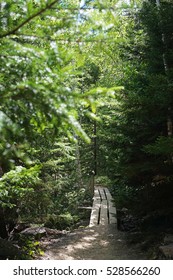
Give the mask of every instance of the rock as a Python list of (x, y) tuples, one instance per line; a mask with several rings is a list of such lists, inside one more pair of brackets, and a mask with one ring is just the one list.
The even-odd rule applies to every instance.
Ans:
[(173, 243), (173, 234), (166, 234), (164, 238), (164, 244), (167, 245), (171, 243)]
[(166, 234), (163, 241), (164, 245), (163, 245), (159, 247), (159, 255), (161, 258), (168, 259), (173, 259), (173, 234)]
[(122, 212), (127, 213), (128, 211), (128, 209), (124, 207), (121, 209)]
[(170, 243), (172, 244), (161, 246), (160, 245), (159, 250), (164, 259), (173, 259), (173, 243)]
[(45, 227), (45, 228), (47, 235), (52, 235), (57, 237), (61, 237), (65, 235), (67, 232), (66, 231), (62, 231), (54, 229), (52, 229)]
[(37, 238), (41, 238), (46, 236), (47, 237), (49, 235), (53, 235), (53, 236), (58, 238), (64, 236), (64, 234), (67, 234), (65, 233), (67, 232), (58, 230), (45, 227), (29, 227), (19, 233), (26, 236), (32, 236), (37, 239)]
[(27, 228), (19, 233), (26, 236), (33, 236), (35, 238), (40, 238), (46, 236), (47, 234), (45, 227), (31, 227)]

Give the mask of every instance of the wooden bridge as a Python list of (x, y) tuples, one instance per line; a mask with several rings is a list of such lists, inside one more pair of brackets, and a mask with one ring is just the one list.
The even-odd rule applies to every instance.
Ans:
[(126, 236), (125, 232), (119, 232), (116, 226), (116, 209), (113, 204), (111, 194), (107, 188), (96, 185), (94, 189), (93, 207), (79, 207), (85, 209), (91, 209), (90, 225), (86, 227), (77, 229), (71, 232), (67, 232), (61, 239), (50, 238), (46, 239), (46, 250), (44, 255), (44, 259), (55, 260), (129, 260), (146, 259), (143, 253), (139, 251), (136, 247), (128, 246), (126, 242)]
[(99, 186), (95, 186), (94, 191), (93, 203), (90, 220), (90, 224), (89, 225), (90, 227), (98, 225), (102, 225), (115, 224), (117, 223), (116, 214), (116, 209), (112, 201), (112, 197), (108, 189), (104, 187)]

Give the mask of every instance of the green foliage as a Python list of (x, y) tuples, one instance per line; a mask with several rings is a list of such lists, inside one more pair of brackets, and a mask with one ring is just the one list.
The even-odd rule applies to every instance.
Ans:
[[(44, 222), (48, 215), (65, 215), (75, 217), (78, 207), (83, 201), (87, 203), (91, 200), (86, 186), (90, 178), (87, 175), (87, 167), (91, 171), (87, 164), (80, 166), (80, 148), (78, 148), (79, 137), (86, 142), (80, 145), (92, 144), (90, 138), (84, 130), (85, 124), (81, 121), (81, 117), (88, 121), (97, 120), (96, 111), (98, 104), (97, 100), (100, 95), (113, 95), (115, 89), (109, 89), (95, 86), (99, 76), (99, 67), (89, 59), (85, 47), (80, 43), (81, 37), (88, 42), (92, 39), (92, 29), (96, 31), (95, 38), (104, 38), (104, 31), (97, 26), (91, 19), (91, 15), (79, 9), (81, 1), (29, 1), (7, 1), (0, 3), (1, 14), (0, 19), (0, 50), (1, 56), (0, 95), (1, 99), (0, 112), (0, 130), (1, 134), (0, 147), (0, 169), (2, 178), (0, 182), (1, 208), (3, 219), (3, 230), (5, 233), (8, 224), (8, 235), (13, 228), (17, 220), (24, 221), (32, 221), (33, 219)], [(101, 12), (99, 0), (94, 3), (87, 3), (91, 9), (95, 4), (99, 12), (96, 16)], [(84, 174), (85, 190), (81, 179)], [(5, 234), (0, 231), (0, 235)]]
[(111, 183), (110, 179), (106, 176), (97, 176), (95, 179), (95, 183), (102, 186), (108, 187), (112, 184)]
[(173, 150), (173, 140), (172, 138), (160, 136), (156, 141), (154, 144), (147, 145), (144, 149), (145, 152), (151, 154), (156, 155), (160, 155), (167, 156), (167, 157), (172, 154)]
[(51, 215), (47, 217), (47, 221), (45, 222), (45, 226), (52, 228), (58, 229), (62, 230), (67, 229), (73, 228), (72, 227), (75, 223), (79, 221), (79, 216), (73, 216), (68, 212), (63, 214), (57, 215)]
[(14, 170), (12, 170), (4, 175), (1, 179), (0, 182), (0, 198), (1, 198), (0, 202), (0, 206), (3, 207), (12, 208), (20, 205), (22, 201), (28, 194), (29, 193), (33, 192), (33, 188), (39, 181), (39, 177), (38, 177), (40, 170), (40, 166), (35, 166), (28, 169), (20, 166), (19, 166)]
[(21, 259), (26, 260), (31, 260), (35, 258), (35, 257), (39, 255), (43, 255), (45, 253), (41, 250), (40, 246), (40, 242), (39, 241), (34, 239), (34, 238), (23, 236), (19, 236), (18, 244), (22, 249), (22, 254)]
[[(111, 187), (111, 191), (116, 202), (116, 205), (117, 209), (121, 209), (125, 207), (125, 208), (130, 209), (135, 212), (134, 203), (135, 203), (139, 201), (139, 194), (140, 190), (136, 188), (130, 186), (126, 186), (121, 183), (122, 184), (118, 186), (114, 183), (115, 184)], [(138, 210), (139, 212), (139, 207)]]
[(173, 118), (172, 101), (172, 37), (171, 33), (172, 25), (172, 3), (165, 2), (161, 2), (159, 10), (155, 1), (134, 1), (136, 6), (132, 5), (124, 8), (123, 14), (119, 15), (118, 22), (111, 31), (116, 39), (104, 44), (104, 50), (100, 48), (99, 58), (97, 57), (100, 68), (100, 78), (97, 84), (103, 87), (109, 84), (113, 87), (116, 85), (124, 86), (124, 91), (116, 92), (115, 99), (108, 98), (104, 100), (104, 104), (97, 109), (98, 116), (101, 116), (102, 120), (97, 127), (97, 163), (99, 175), (108, 176), (112, 183), (112, 191), (119, 207), (125, 207), (129, 208), (142, 217), (153, 212), (160, 217), (164, 218), (172, 215), (171, 204), (172, 191), (170, 186), (172, 181), (172, 135), (168, 136), (168, 118), (171, 123)]
[[(79, 214), (79, 207), (83, 204), (89, 205), (92, 201), (89, 189), (94, 171), (98, 173), (97, 183), (110, 185), (119, 205), (133, 208), (137, 212), (145, 216), (147, 211), (158, 213), (161, 208), (162, 214), (172, 212), (171, 207), (172, 157), (172, 134), (168, 138), (167, 121), (173, 119), (173, 86), (172, 17), (173, 7), (170, 1), (161, 1), (159, 8), (154, 1), (124, 1), (73, 1), (12, 1), (8, 0), (0, 3), (0, 52), (2, 72), (0, 76), (0, 130), (1, 134), (0, 147), (0, 170), (1, 174), (0, 185), (1, 210), (5, 225), (10, 224), (10, 219), (15, 222), (15, 213), (21, 221), (35, 221), (62, 229), (74, 227), (85, 213)], [(162, 206), (158, 206), (165, 187), (166, 192)]]

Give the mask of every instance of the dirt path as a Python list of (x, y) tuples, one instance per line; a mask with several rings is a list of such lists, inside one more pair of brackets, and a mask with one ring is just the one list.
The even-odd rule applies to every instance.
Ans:
[(135, 246), (128, 245), (126, 241), (127, 239), (127, 233), (121, 232), (116, 229), (115, 225), (108, 225), (108, 227), (97, 225), (99, 226), (89, 227), (84, 229), (76, 230), (70, 233), (68, 233), (63, 237), (56, 239), (45, 239), (42, 244), (45, 252), (44, 256), (40, 259), (59, 260), (135, 260), (146, 259), (146, 255), (142, 252)]
[(72, 232), (68, 233), (62, 237), (57, 239), (50, 239), (46, 238), (42, 243), (45, 253), (42, 259), (59, 260), (121, 260), (146, 259), (146, 256), (135, 246), (131, 246), (127, 244), (127, 240), (128, 234), (117, 230), (116, 219), (115, 217), (116, 213), (116, 208), (113, 206), (111, 194), (109, 193), (108, 189), (100, 186), (96, 186), (94, 192), (93, 205), (90, 218), (89, 227), (84, 228), (76, 230)]

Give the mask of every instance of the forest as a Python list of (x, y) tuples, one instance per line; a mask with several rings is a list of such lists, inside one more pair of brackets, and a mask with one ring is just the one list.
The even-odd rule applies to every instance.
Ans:
[(60, 231), (86, 227), (90, 214), (88, 208), (92, 205), (93, 189), (96, 183), (109, 188), (120, 216), (119, 230), (130, 232), (136, 227), (140, 233), (139, 242), (146, 240), (145, 247), (161, 242), (165, 233), (173, 234), (173, 81), (173, 0), (133, 0), (129, 1), (107, 0), (1, 0), (0, 5), (0, 154), (0, 259), (17, 259), (15, 248), (20, 248), (23, 259), (34, 258), (35, 253), (39, 254), (39, 241), (19, 234), (23, 230), (31, 225), (42, 226)]

